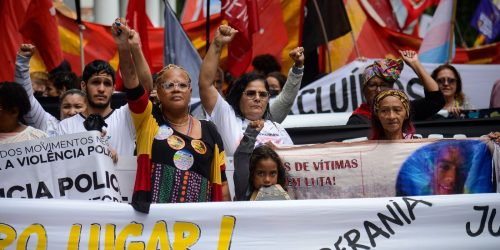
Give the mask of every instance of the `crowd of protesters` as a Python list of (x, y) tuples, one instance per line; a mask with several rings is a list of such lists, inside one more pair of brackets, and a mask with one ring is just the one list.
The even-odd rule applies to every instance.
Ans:
[[(112, 26), (112, 34), (117, 45), (127, 104), (117, 108), (111, 107), (111, 98), (115, 90), (116, 72), (107, 61), (95, 60), (86, 65), (80, 81), (66, 63), (45, 78), (29, 74), (29, 61), (35, 49), (31, 44), (22, 44), (17, 55), (15, 82), (0, 82), (0, 143), (11, 143), (97, 129), (108, 142), (115, 161), (122, 155), (137, 155), (137, 168), (136, 183), (143, 183), (133, 191), (132, 205), (139, 211), (148, 212), (150, 203), (221, 201), (231, 200), (225, 170), (225, 157), (234, 157), (235, 172), (234, 176), (235, 200), (254, 200), (259, 188), (277, 185), (286, 190), (286, 173), (279, 155), (272, 149), (276, 145), (293, 145), (292, 139), (281, 124), (287, 116), (299, 91), (304, 69), (304, 48), (298, 47), (288, 53), (294, 63), (286, 76), (281, 73), (281, 67), (271, 55), (257, 56), (253, 63), (254, 71), (243, 74), (229, 84), (225, 83), (225, 74), (218, 65), (223, 47), (232, 42), (237, 31), (229, 26), (222, 25), (216, 29), (212, 43), (201, 65), (198, 84), (201, 101), (197, 116), (191, 109), (192, 82), (189, 73), (180, 65), (169, 64), (153, 76), (141, 51), (139, 34), (128, 27), (123, 19), (117, 19)], [(400, 51), (401, 60), (384, 59), (369, 65), (363, 72), (362, 92), (366, 101), (354, 111), (347, 124), (372, 124), (372, 140), (397, 140), (414, 138), (415, 128), (412, 121), (428, 119), (444, 108), (454, 115), (470, 107), (462, 89), (462, 83), (459, 72), (451, 65), (441, 65), (430, 75), (423, 67), (415, 51)], [(425, 98), (411, 101), (403, 91), (392, 89), (406, 63), (415, 72), (424, 86)], [(47, 112), (38, 100), (39, 96), (57, 97), (61, 101), (59, 118)], [(499, 133), (491, 133), (489, 137), (498, 140)]]

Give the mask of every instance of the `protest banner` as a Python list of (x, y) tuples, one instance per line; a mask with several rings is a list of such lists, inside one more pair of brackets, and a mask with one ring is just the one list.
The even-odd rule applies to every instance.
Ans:
[(118, 181), (120, 184), (120, 191), (122, 199), (122, 202), (129, 203), (131, 202), (135, 181), (137, 166), (137, 156), (126, 156), (120, 155), (117, 163), (115, 164), (114, 168)]
[[(442, 193), (449, 189), (456, 193), (470, 193), (491, 192), (493, 187), (491, 179), (493, 163), (498, 165), (499, 158), (498, 154), (492, 159), (492, 152), (483, 141), (475, 140), (449, 140), (422, 139), (407, 141), (370, 141), (347, 143), (333, 143), (282, 147), (276, 150), (283, 159), (288, 176), (288, 189), (292, 198), (299, 199), (376, 197), (387, 197), (399, 195), (425, 195), (438, 193), (440, 187)], [(109, 150), (98, 133), (88, 132), (0, 146), (0, 197), (13, 198), (47, 198), (112, 200), (126, 203), (130, 202), (135, 181), (136, 165), (136, 156), (119, 156), (119, 161), (115, 165), (111, 160)], [(437, 166), (446, 152), (456, 154), (453, 171), (440, 170)], [(234, 193), (232, 159), (228, 158), (226, 173), (231, 192)], [(438, 171), (454, 174), (452, 180), (437, 182)], [(441, 150), (448, 148), (450, 152)]]
[[(346, 112), (351, 112), (361, 104), (364, 98), (362, 92), (362, 74), (365, 68), (375, 61), (371, 59), (365, 62), (354, 61), (346, 65), (334, 72), (308, 85), (300, 90), (293, 105), (292, 110), (293, 114), (331, 113)], [(492, 87), (495, 82), (500, 79), (498, 73), (500, 70), (500, 65), (482, 65), (456, 64), (455, 66), (461, 75), (463, 86), (463, 91), (468, 98), (475, 109), (484, 109), (489, 108), (489, 101)], [(411, 68), (405, 65), (399, 80), (396, 81), (394, 88), (402, 90), (406, 92), (411, 100), (422, 98), (424, 94), (423, 86), (419, 82), (418, 78)], [(437, 64), (427, 64), (423, 64), (429, 74), (440, 65)]]
[(5, 249), (190, 249), (217, 249), (221, 250), (234, 249), (242, 250), (249, 249), (325, 250), (343, 249), (496, 249), (500, 244), (500, 221), (496, 214), (500, 206), (500, 196), (496, 194), (454, 195), (374, 198), (370, 199), (348, 199), (196, 203), (174, 204), (153, 204), (149, 214), (137, 213), (129, 204), (95, 201), (14, 199), (0, 199), (0, 248)]
[(81, 133), (15, 143), (0, 145), (0, 197), (13, 198), (45, 198), (99, 200), (122, 201), (120, 193), (120, 187), (111, 157), (111, 152), (98, 131)]
[(492, 159), (492, 149), (484, 141), (471, 139), (463, 140), (446, 139), (442, 140), (430, 139), (416, 139), (414, 140), (382, 141), (369, 141), (346, 143), (331, 142), (331, 143), (281, 147), (277, 149), (277, 153), (282, 157), (288, 176), (288, 188), (291, 196), (297, 199), (359, 198), (364, 197), (389, 197), (398, 195), (422, 195), (464, 193), (475, 193), (494, 192), (491, 177), (494, 162), (498, 167), (499, 158)]

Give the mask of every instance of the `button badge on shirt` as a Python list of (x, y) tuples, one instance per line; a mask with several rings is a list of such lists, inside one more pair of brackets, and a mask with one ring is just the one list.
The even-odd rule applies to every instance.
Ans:
[(177, 168), (181, 170), (188, 170), (193, 165), (194, 159), (193, 155), (187, 151), (183, 150), (179, 150), (174, 154), (173, 159), (174, 164), (176, 167)]
[(168, 138), (173, 134), (173, 130), (169, 126), (163, 125), (161, 126), (160, 126), (158, 131), (155, 136), (155, 139), (160, 140), (164, 140)]
[(207, 148), (204, 142), (200, 140), (196, 140), (196, 139), (191, 141), (191, 145), (196, 152), (202, 155), (206, 153), (207, 149)]
[(176, 135), (172, 135), (168, 137), (167, 141), (170, 147), (176, 150), (180, 150), (180, 149), (184, 148), (185, 145), (185, 141), (180, 137)]

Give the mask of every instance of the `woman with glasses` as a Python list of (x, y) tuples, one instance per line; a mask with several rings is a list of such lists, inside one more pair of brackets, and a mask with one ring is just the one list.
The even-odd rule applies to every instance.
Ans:
[(461, 112), (464, 110), (473, 109), (469, 102), (462, 90), (462, 81), (459, 73), (454, 66), (447, 64), (443, 64), (438, 67), (433, 71), (431, 75), (433, 79), (437, 82), (442, 93), (445, 99), (446, 103), (444, 107), (449, 113), (451, 117), (459, 117)]
[[(119, 45), (120, 65), (122, 72), (129, 106), (136, 133), (137, 168), (136, 179), (132, 201), (132, 206), (138, 211), (147, 213), (151, 203), (180, 203), (230, 200), (229, 191), (225, 174), (224, 150), (222, 140), (213, 123), (192, 117), (189, 112), (189, 106), (192, 92), (191, 79), (187, 71), (180, 66), (169, 64), (159, 72), (155, 82), (159, 105), (153, 105), (149, 98), (148, 91), (139, 84), (138, 70), (135, 69), (131, 59), (134, 57), (127, 45), (126, 40), (136, 38), (136, 32), (123, 25), (119, 27), (113, 25), (115, 39)], [(121, 33), (117, 35), (116, 29), (121, 29)]]
[(413, 120), (424, 120), (434, 115), (443, 107), (445, 102), (442, 94), (435, 80), (428, 74), (419, 60), (416, 51), (405, 50), (400, 52), (402, 59), (397, 60), (387, 59), (377, 61), (373, 64), (368, 66), (363, 73), (363, 92), (366, 102), (356, 109), (348, 120), (347, 125), (362, 124), (370, 124), (371, 120), (371, 107), (375, 96), (383, 90), (392, 89), (395, 83), (399, 77), (404, 66), (403, 61), (416, 73), (424, 87), (425, 97), (421, 99), (410, 101)]
[[(217, 30), (213, 41), (202, 63), (201, 68), (199, 81), (200, 95), (203, 107), (209, 115), (210, 120), (214, 122), (223, 139), (226, 155), (233, 156), (235, 151), (239, 144), (245, 130), (251, 121), (264, 120), (264, 126), (257, 137), (256, 144), (259, 145), (270, 141), (276, 144), (293, 144), (291, 138), (281, 125), (272, 121), (269, 106), (270, 89), (264, 75), (252, 72), (242, 75), (235, 83), (225, 99), (218, 93), (215, 87), (211, 84), (214, 80), (223, 46), (230, 43), (238, 31), (226, 25), (222, 25)], [(303, 64), (304, 57), (302, 52), (303, 48), (295, 48), (290, 55), (296, 64), (295, 66), (301, 68)]]

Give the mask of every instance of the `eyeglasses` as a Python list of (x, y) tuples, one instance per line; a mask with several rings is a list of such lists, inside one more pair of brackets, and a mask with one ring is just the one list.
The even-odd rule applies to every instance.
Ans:
[(162, 88), (166, 90), (173, 90), (176, 86), (179, 90), (183, 91), (186, 90), (190, 87), (190, 84), (188, 83), (182, 83), (184, 82), (177, 83), (169, 82), (165, 82), (161, 84)]
[(441, 77), (443, 78), (439, 78), (436, 80), (439, 85), (443, 85), (447, 82), (449, 83), (447, 84), (453, 85), (451, 84), (456, 84), (457, 80), (458, 79), (453, 78)]
[(263, 99), (267, 99), (269, 96), (269, 92), (265, 91), (248, 90), (243, 92), (247, 98), (251, 99), (255, 99), (258, 93), (259, 98)]
[(387, 83), (375, 84), (377, 83), (369, 83), (365, 86), (370, 90), (378, 90), (376, 89), (380, 88), (380, 90), (384, 90), (392, 88), (392, 86)]

